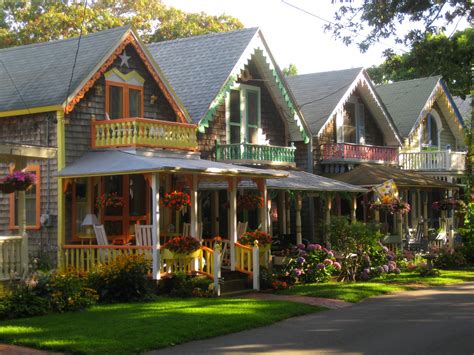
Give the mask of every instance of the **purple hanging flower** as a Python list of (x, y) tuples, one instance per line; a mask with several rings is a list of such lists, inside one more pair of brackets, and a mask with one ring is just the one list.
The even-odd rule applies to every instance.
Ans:
[(296, 268), (293, 270), (293, 274), (296, 278), (297, 277), (301, 276), (302, 272), (300, 269)]
[(378, 266), (377, 268), (377, 272), (381, 274), (385, 272), (385, 270), (382, 266)]
[(389, 266), (387, 265), (382, 265), (382, 266), (384, 270), (384, 272), (389, 272)]
[(304, 250), (306, 248), (305, 244), (301, 243), (302, 244), (298, 244), (297, 247), (299, 249)]
[(306, 263), (304, 262), (306, 261), (304, 257), (300, 257), (297, 259), (297, 263), (300, 264)]
[(362, 271), (364, 271), (364, 273), (368, 275), (368, 273), (369, 275), (371, 271), (370, 268), (366, 268)]
[(316, 245), (314, 244), (308, 244), (307, 249), (308, 251), (312, 251), (316, 250)]
[(325, 269), (325, 265), (323, 263), (319, 263), (315, 266), (318, 267), (316, 268), (320, 270)]

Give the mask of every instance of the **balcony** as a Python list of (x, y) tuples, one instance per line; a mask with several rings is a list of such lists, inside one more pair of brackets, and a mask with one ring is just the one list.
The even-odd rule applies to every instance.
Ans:
[(120, 119), (96, 121), (92, 121), (91, 138), (92, 149), (103, 148), (134, 147), (146, 147), (191, 151), (195, 151), (198, 147), (196, 133), (197, 125), (141, 118), (125, 118)]
[(465, 170), (466, 152), (453, 152), (449, 150), (443, 151), (433, 151), (401, 153), (399, 159), (402, 169), (417, 171), (461, 171)]
[(296, 146), (287, 147), (255, 144), (249, 143), (225, 144), (221, 145), (216, 142), (216, 160), (230, 163), (249, 164), (260, 164), (282, 166), (295, 166), (295, 156)]
[(365, 162), (379, 164), (398, 164), (398, 148), (379, 146), (360, 145), (349, 143), (333, 143), (321, 145), (321, 159), (322, 163), (340, 163), (344, 162), (361, 163)]

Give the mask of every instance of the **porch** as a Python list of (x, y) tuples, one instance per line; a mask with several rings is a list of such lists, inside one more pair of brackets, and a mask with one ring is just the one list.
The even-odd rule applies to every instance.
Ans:
[(421, 171), (435, 171), (458, 172), (463, 172), (465, 169), (466, 152), (459, 152), (448, 150), (442, 150), (440, 151), (403, 152), (399, 154), (400, 165), (404, 170)]

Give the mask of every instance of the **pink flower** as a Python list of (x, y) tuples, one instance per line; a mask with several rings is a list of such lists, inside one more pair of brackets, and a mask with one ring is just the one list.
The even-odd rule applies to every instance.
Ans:
[(342, 267), (340, 263), (338, 262), (334, 262), (333, 265), (337, 270), (341, 270)]

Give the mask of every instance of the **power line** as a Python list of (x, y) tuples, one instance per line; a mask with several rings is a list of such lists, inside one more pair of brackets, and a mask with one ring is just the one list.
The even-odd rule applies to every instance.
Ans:
[(68, 88), (66, 96), (66, 105), (67, 107), (67, 102), (69, 95), (71, 87), (75, 69), (77, 61), (78, 53), (79, 53), (80, 45), (82, 37), (83, 28), (85, 20), (87, 7), (87, 0), (85, 0), (84, 5), (83, 16), (80, 28), (78, 40), (78, 44), (77, 46), (75, 55), (70, 79), (69, 81)]

